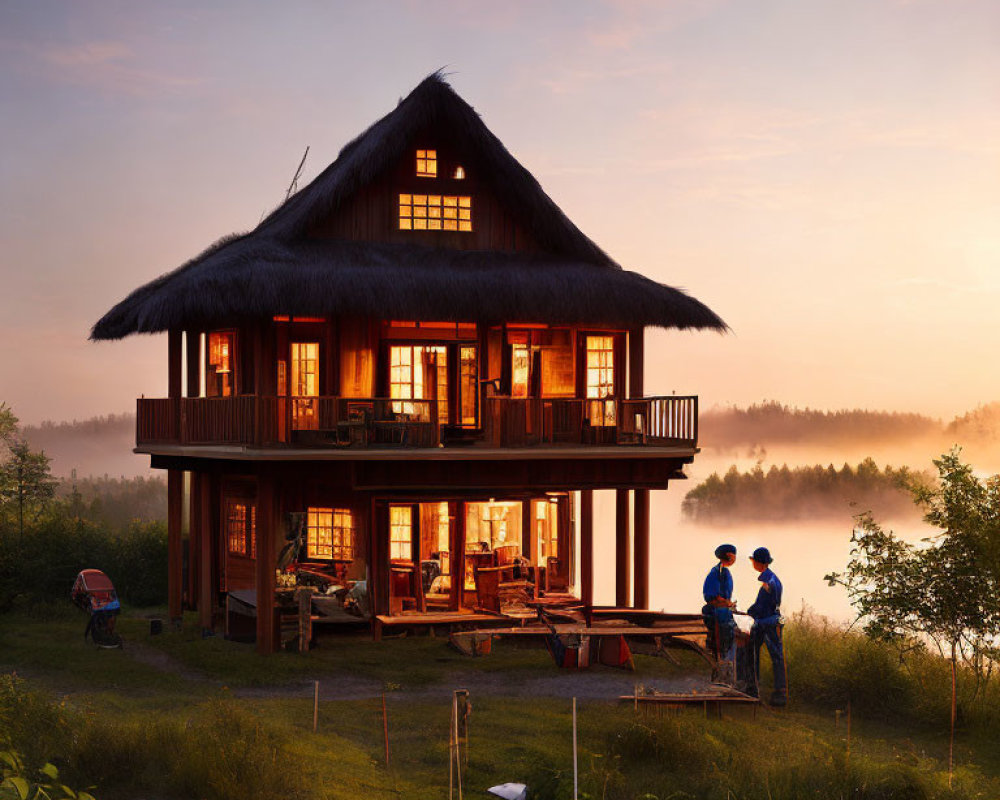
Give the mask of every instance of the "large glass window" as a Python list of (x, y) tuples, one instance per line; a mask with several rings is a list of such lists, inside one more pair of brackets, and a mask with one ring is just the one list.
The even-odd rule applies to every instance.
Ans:
[(615, 424), (615, 405), (612, 399), (614, 394), (614, 338), (610, 336), (586, 336), (586, 395), (589, 401), (587, 413), (591, 426), (611, 426)]
[(354, 545), (355, 535), (352, 512), (347, 509), (309, 507), (307, 514), (307, 556), (311, 558), (349, 561), (354, 558)]
[[(439, 423), (446, 424), (449, 418), (448, 389), (447, 347), (442, 345), (398, 345), (390, 347), (390, 372), (389, 379), (390, 399), (400, 401), (437, 399)], [(426, 418), (425, 404), (398, 402), (392, 404), (394, 413), (417, 415), (422, 419)]]
[(291, 390), (294, 427), (299, 430), (310, 430), (318, 427), (317, 404), (315, 399), (318, 395), (319, 347), (318, 342), (293, 342), (290, 349), (291, 361)]
[(390, 505), (390, 559), (397, 560), (412, 561), (412, 537), (413, 533), (412, 520), (412, 507), (408, 505)]
[(593, 399), (599, 399), (614, 396), (614, 370), (613, 337), (609, 336), (586, 336), (586, 383), (587, 397)]
[(399, 230), (437, 230), (467, 232), (472, 232), (471, 196), (450, 196), (400, 193), (399, 198)]

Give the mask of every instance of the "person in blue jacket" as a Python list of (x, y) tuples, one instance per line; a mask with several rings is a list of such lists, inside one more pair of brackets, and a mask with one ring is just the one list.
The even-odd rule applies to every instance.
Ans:
[(719, 562), (708, 574), (703, 584), (703, 593), (705, 604), (702, 609), (703, 619), (708, 630), (709, 649), (714, 650), (717, 658), (723, 661), (733, 661), (736, 623), (732, 614), (736, 604), (732, 599), (733, 591), (733, 579), (729, 569), (735, 562), (737, 548), (730, 544), (722, 544), (715, 551), (715, 555)]
[(760, 587), (756, 600), (746, 612), (755, 620), (751, 631), (754, 671), (758, 685), (760, 676), (760, 651), (762, 646), (766, 646), (772, 663), (774, 689), (771, 698), (771, 705), (784, 706), (787, 701), (787, 679), (783, 648), (782, 634), (783, 624), (780, 609), (783, 587), (777, 576), (769, 567), (773, 560), (768, 549), (764, 547), (758, 547), (750, 557), (753, 567), (759, 574)]

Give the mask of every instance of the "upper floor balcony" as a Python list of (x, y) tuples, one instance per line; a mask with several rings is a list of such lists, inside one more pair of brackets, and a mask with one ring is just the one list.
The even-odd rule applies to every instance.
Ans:
[(450, 424), (439, 400), (313, 396), (237, 396), (146, 399), (137, 400), (137, 446), (141, 449), (165, 445), (223, 445), (253, 448), (335, 448), (362, 452), (392, 448), (428, 448), (451, 447), (494, 448), (637, 446), (696, 448), (698, 439), (698, 398), (694, 396), (668, 396), (619, 399), (485, 397), (473, 424)]

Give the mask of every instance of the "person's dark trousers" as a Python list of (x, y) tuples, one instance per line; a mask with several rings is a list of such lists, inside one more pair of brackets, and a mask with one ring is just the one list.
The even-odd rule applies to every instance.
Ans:
[(786, 672), (784, 658), (781, 626), (777, 624), (758, 624), (754, 625), (751, 631), (754, 660), (754, 671), (757, 678), (758, 688), (760, 683), (760, 652), (762, 646), (766, 646), (772, 663), (774, 689), (771, 700), (773, 705), (784, 705), (787, 697)]

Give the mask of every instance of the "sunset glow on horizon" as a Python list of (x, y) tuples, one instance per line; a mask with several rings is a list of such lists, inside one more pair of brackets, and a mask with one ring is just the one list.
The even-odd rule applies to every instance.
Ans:
[(9, 3), (0, 8), (0, 65), (3, 287), (0, 297), (0, 396), (26, 424), (133, 410), (135, 398), (166, 393), (166, 335), (95, 343), (86, 340), (94, 322), (133, 289), (182, 264), (224, 235), (251, 229), (282, 200), (307, 145), (310, 149), (299, 187), (316, 177), (352, 139), (385, 114), (426, 75), (443, 67), (449, 81), (575, 224), (625, 268), (690, 292), (725, 319), (733, 333), (658, 331), (647, 334), (646, 394), (698, 394), (703, 408), (773, 399), (799, 406), (917, 411), (946, 419), (1000, 397), (1000, 376), (988, 354), (1000, 337), (1000, 47), (1000, 5), (992, 2), (592, 2), (524, 3), (240, 4)]

